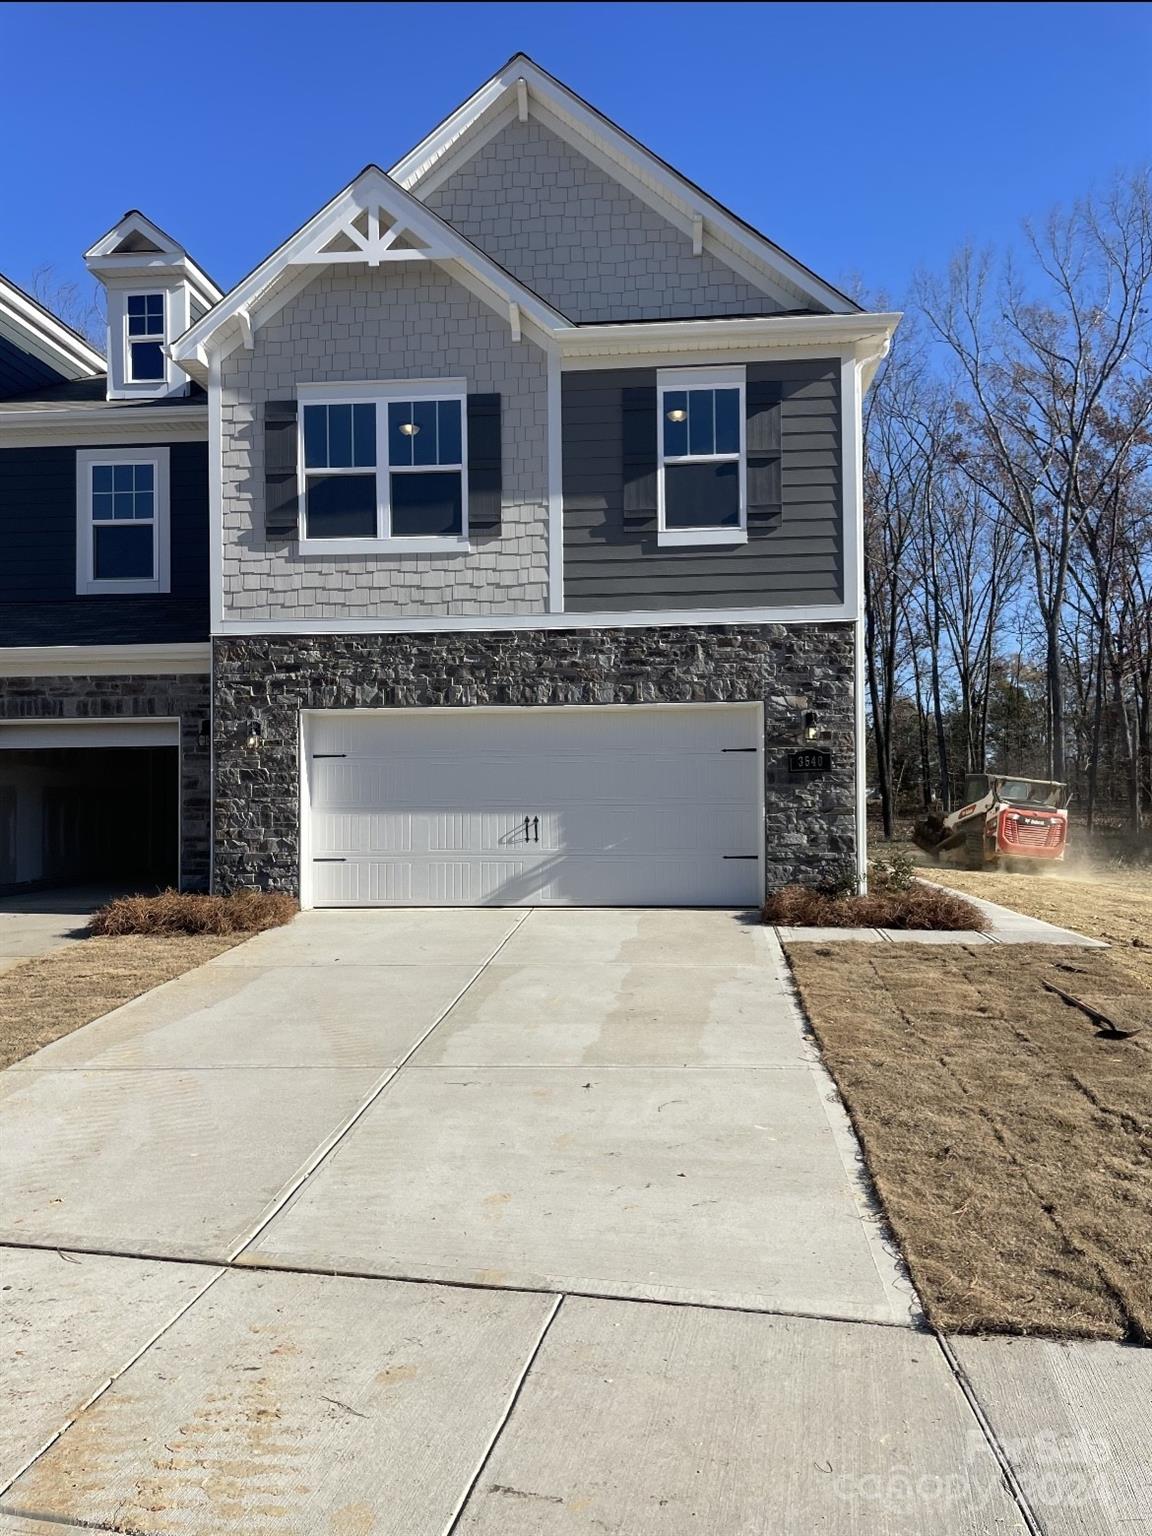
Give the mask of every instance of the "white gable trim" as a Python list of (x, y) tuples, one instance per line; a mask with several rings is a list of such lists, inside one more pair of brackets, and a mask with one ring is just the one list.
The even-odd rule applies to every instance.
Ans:
[[(208, 352), (224, 354), (247, 342), (250, 336), (329, 265), (354, 263), (374, 267), (398, 260), (430, 260), (444, 267), (452, 277), (493, 307), (512, 326), (515, 320), (539, 342), (572, 323), (508, 274), (469, 241), (375, 167), (369, 167), (175, 342), (172, 356), (195, 378), (205, 373)], [(405, 243), (414, 242), (419, 249), (395, 249), (396, 227), (400, 225)], [(332, 251), (327, 248), (339, 237), (346, 237), (354, 249)], [(278, 278), (298, 267), (299, 276), (269, 291)], [(367, 237), (355, 226), (364, 213), (369, 218)], [(381, 214), (392, 229), (381, 230)]]
[[(216, 304), (223, 296), (222, 291), (192, 260), (184, 247), (137, 210), (131, 210), (83, 254), (90, 271), (106, 279), (137, 278), (159, 279), (177, 274), (186, 281), (197, 299), (208, 306)], [(117, 247), (134, 234), (139, 234), (158, 248), (153, 251), (118, 252)]]
[(104, 371), (105, 362), (100, 352), (31, 297), (0, 275), (0, 334), (19, 348), (70, 380), (89, 377)]
[[(838, 313), (852, 313), (856, 307), (848, 298), (735, 217), (586, 104), (526, 56), (519, 54), (390, 170), (391, 177), (418, 196), (428, 192), (494, 136), (493, 118), (506, 112), (517, 116), (521, 80), (525, 84), (530, 112), (588, 157), (602, 156), (596, 163), (649, 202), (691, 237), (695, 219), (703, 220), (703, 242), (714, 254), (770, 293), (772, 282), (784, 286), (786, 308), (812, 306)], [(470, 134), (473, 128), (484, 128), (483, 136)]]

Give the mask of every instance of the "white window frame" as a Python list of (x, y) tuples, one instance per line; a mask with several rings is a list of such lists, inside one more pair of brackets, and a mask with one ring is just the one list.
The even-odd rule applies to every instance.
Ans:
[[(127, 384), (159, 388), (166, 382), (169, 364), (164, 349), (167, 337), (168, 295), (163, 289), (134, 290), (125, 294), (123, 309), (123, 349), (125, 380)], [(133, 336), (129, 330), (129, 300), (135, 298), (147, 298), (160, 297), (162, 306), (159, 331)], [(134, 375), (132, 365), (133, 356), (132, 347), (134, 342), (157, 342), (161, 351), (161, 373), (157, 378), (137, 379)]]
[[(468, 525), (468, 483), (467, 380), (456, 378), (399, 380), (352, 385), (342, 384), (302, 386), (298, 392), (297, 449), (299, 517), (301, 533), (298, 546), (300, 553), (329, 555), (379, 553), (437, 554), (470, 552)], [(457, 465), (391, 466), (389, 459), (388, 406), (397, 401), (458, 401), (461, 413), (461, 460), (460, 465), (462, 505), (461, 533), (457, 535), (394, 535), (391, 531), (390, 474), (453, 471)], [(307, 471), (305, 464), (304, 441), (304, 409), (311, 405), (354, 405), (367, 403), (375, 405), (376, 443), (376, 534), (370, 537), (344, 538), (309, 537), (307, 531), (307, 482), (309, 474), (371, 474), (369, 466)]]
[[(657, 373), (657, 417), (658, 545), (671, 547), (686, 547), (712, 545), (739, 545), (747, 542), (746, 370), (743, 366), (728, 367), (659, 369)], [(738, 462), (739, 524), (729, 527), (668, 529), (665, 524), (665, 464)], [(665, 455), (665, 397), (667, 393), (706, 389), (727, 389), (738, 388), (739, 449), (737, 453)]]
[[(123, 595), (170, 592), (170, 502), (169, 447), (158, 447), (82, 449), (76, 453), (77, 493), (76, 543), (77, 557), (76, 590), (78, 595)], [(151, 464), (154, 474), (153, 546), (154, 561), (153, 576), (147, 579), (97, 579), (94, 574), (93, 468), (97, 466), (136, 465)]]

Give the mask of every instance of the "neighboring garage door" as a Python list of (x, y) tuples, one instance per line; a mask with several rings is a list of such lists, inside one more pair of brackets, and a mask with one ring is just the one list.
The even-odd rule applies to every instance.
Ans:
[(305, 715), (304, 898), (317, 906), (413, 905), (746, 906), (761, 900), (762, 780), (759, 709), (756, 705), (652, 706), (332, 712)]

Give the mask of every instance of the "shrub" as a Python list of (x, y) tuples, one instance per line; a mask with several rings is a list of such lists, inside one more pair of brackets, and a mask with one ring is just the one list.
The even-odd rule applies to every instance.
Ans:
[(820, 892), (830, 897), (842, 897), (856, 894), (858, 890), (859, 878), (854, 859), (843, 859), (828, 867), (817, 888)]
[(257, 933), (289, 922), (298, 910), (296, 899), (284, 893), (245, 889), (226, 895), (213, 895), (178, 891), (170, 889), (151, 896), (129, 896), (116, 899), (94, 913), (89, 923), (89, 931), (100, 936), (191, 934), (221, 935), (239, 933)]
[(915, 888), (917, 866), (910, 852), (904, 848), (894, 847), (873, 857), (869, 864), (869, 888), (875, 892), (908, 892)]
[(908, 890), (873, 890), (867, 895), (830, 895), (825, 891), (794, 885), (786, 886), (770, 894), (764, 906), (764, 921), (783, 926), (848, 927), (874, 927), (944, 931), (984, 931), (989, 924), (983, 913), (962, 898), (949, 892), (913, 883)]

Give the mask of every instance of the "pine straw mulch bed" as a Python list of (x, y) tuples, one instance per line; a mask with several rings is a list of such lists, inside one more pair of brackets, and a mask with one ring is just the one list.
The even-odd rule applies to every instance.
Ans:
[[(955, 1332), (1001, 1332), (1152, 1342), (1152, 975), (1146, 970), (1146, 952), (1019, 946), (803, 945), (787, 947), (803, 1002), (861, 1140), (872, 1176), (933, 1325)], [(1043, 988), (1043, 979), (1143, 1031), (1121, 1040), (1100, 1038), (1090, 1019)]]
[(769, 894), (762, 911), (765, 923), (786, 927), (885, 928), (893, 930), (918, 930), (983, 932), (989, 925), (985, 915), (960, 895), (917, 883), (906, 890), (892, 889), (877, 881), (869, 894), (838, 894), (798, 885), (787, 885)]
[(0, 1067), (6, 1067), (155, 987), (178, 976), (243, 941), (249, 935), (238, 933), (226, 936), (96, 937), (72, 944), (0, 974)]

